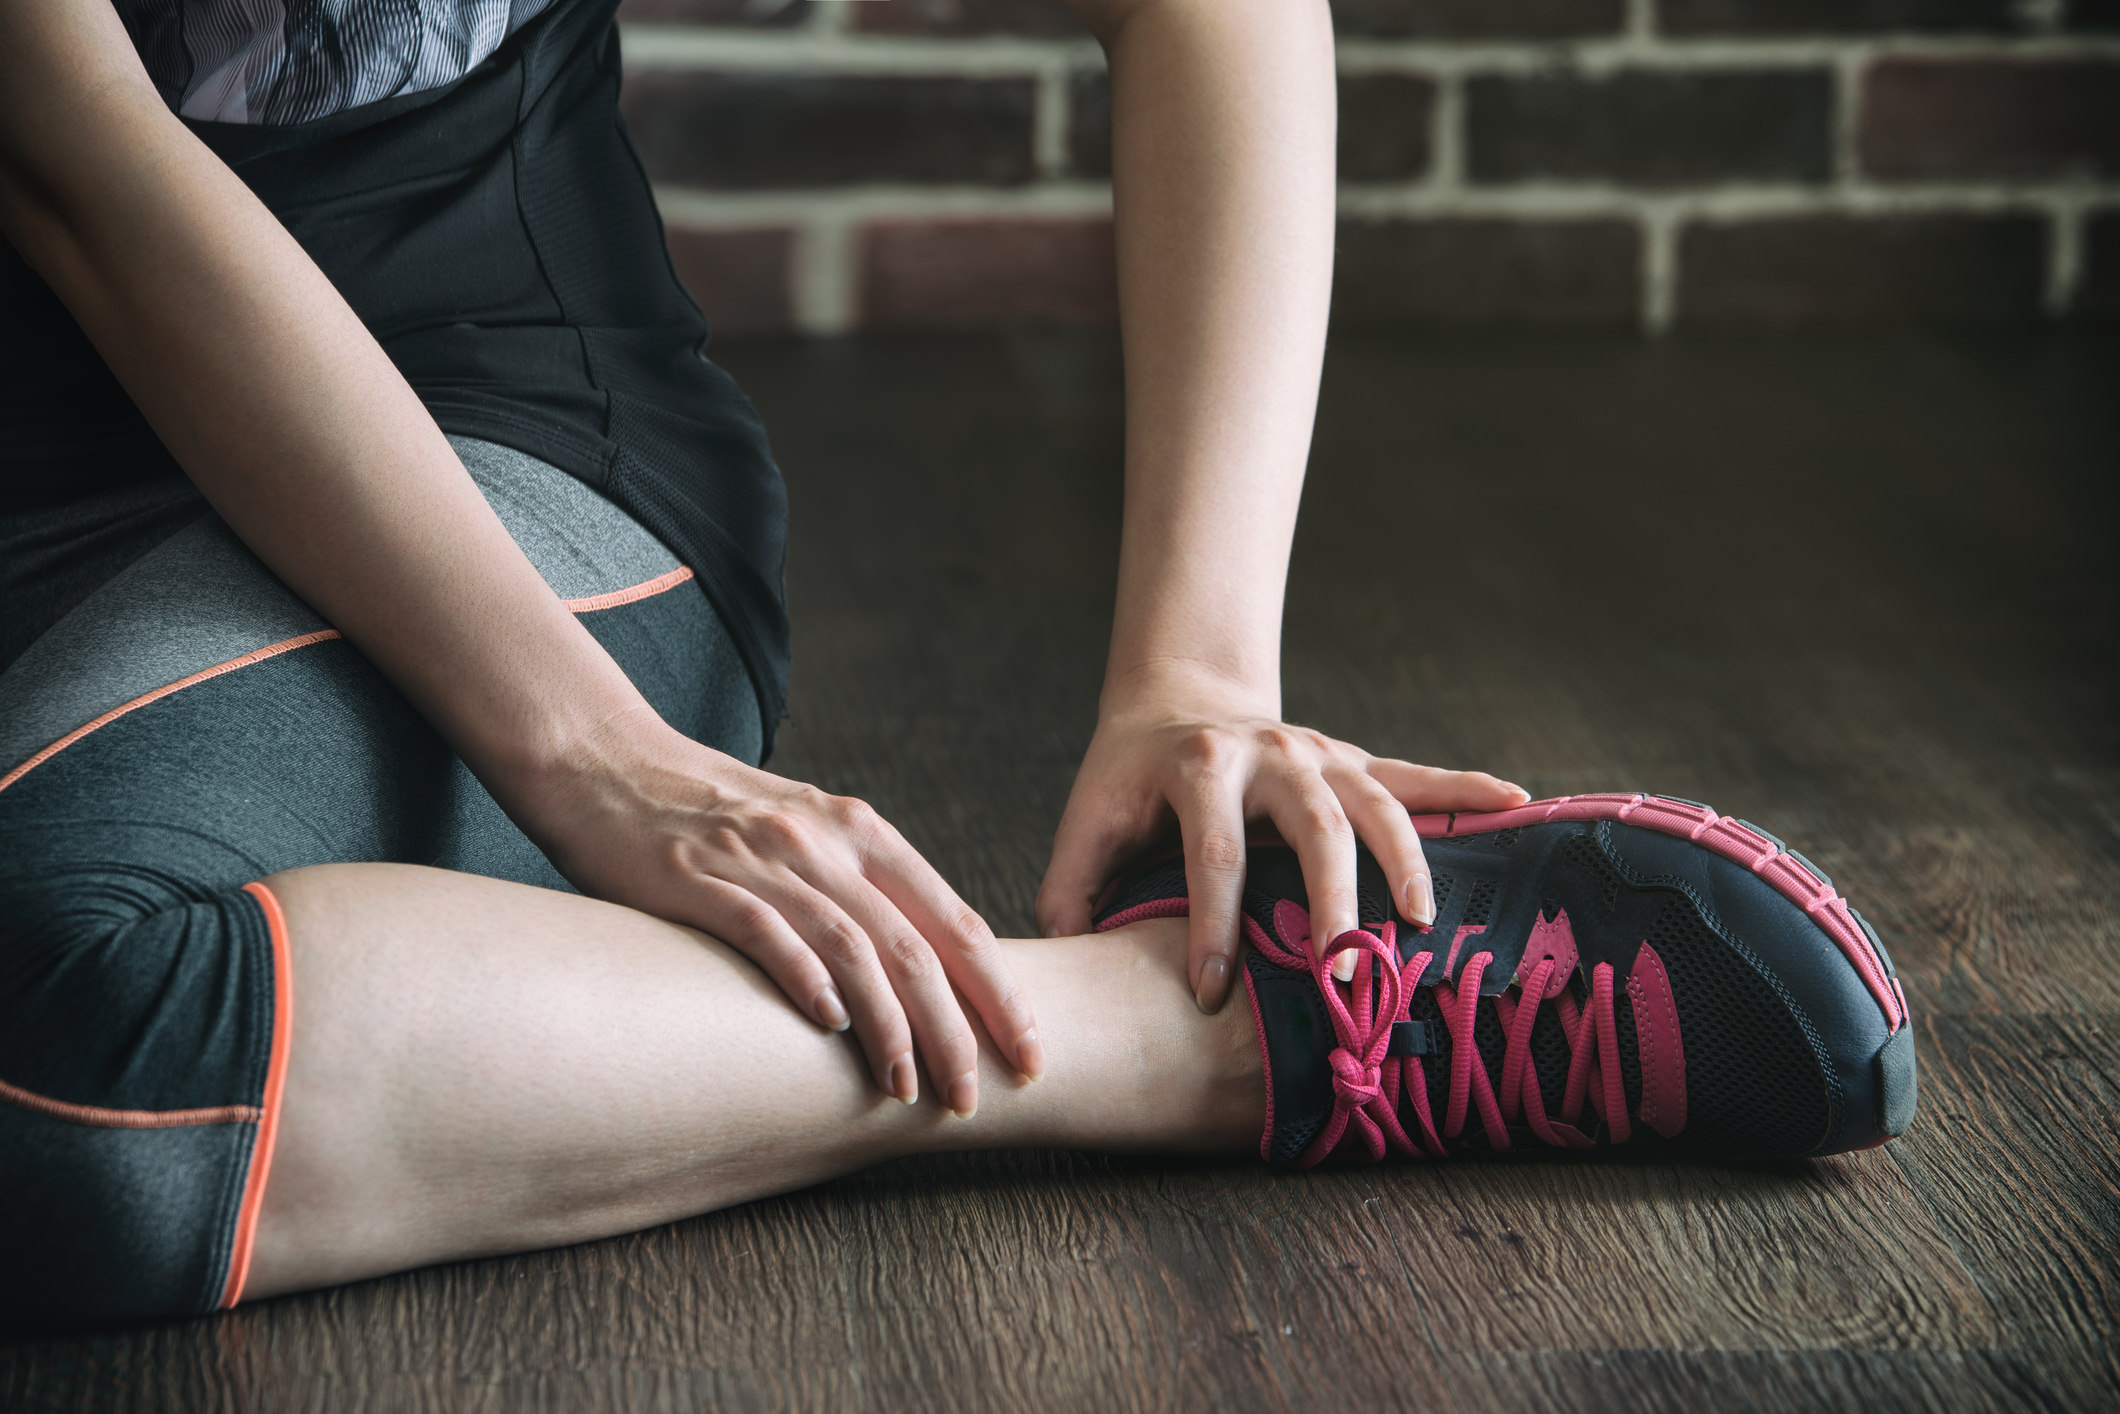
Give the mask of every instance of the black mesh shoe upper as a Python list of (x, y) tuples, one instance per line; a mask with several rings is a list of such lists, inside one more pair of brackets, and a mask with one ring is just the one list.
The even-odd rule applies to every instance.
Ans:
[[(1424, 840), (1439, 911), (1433, 927), (1421, 931), (1393, 913), (1385, 877), (1365, 850), (1357, 865), (1362, 930), (1376, 936), (1364, 989), (1336, 983), (1311, 959), (1303, 882), (1293, 851), (1267, 846), (1252, 850), (1243, 905), (1247, 921), (1246, 984), (1266, 1043), (1271, 1115), (1261, 1151), (1271, 1160), (1317, 1162), (1320, 1133), (1347, 1128), (1330, 1146), (1336, 1158), (1378, 1144), (1411, 1152), (1550, 1152), (1557, 1146), (1751, 1158), (1824, 1154), (1875, 1144), (1904, 1128), (1912, 1109), (1911, 1031), (1894, 1027), (1846, 952), (1795, 899), (1743, 864), (1673, 833), (1609, 818), (1559, 820)], [(1100, 927), (1183, 906), (1183, 864), (1172, 859), (1129, 878), (1099, 917)], [(1405, 972), (1396, 1015), (1346, 1030), (1381, 1003), (1386, 955)], [(1520, 1020), (1525, 983), (1549, 952), (1548, 983), (1529, 1023)], [(1513, 1043), (1536, 1094), (1501, 1095)], [(1453, 1071), (1470, 1090), (1450, 1126)], [(1477, 1076), (1453, 1053), (1469, 1045)], [(1324, 990), (1338, 988), (1340, 1023)], [(1407, 964), (1428, 952), (1417, 979)]]

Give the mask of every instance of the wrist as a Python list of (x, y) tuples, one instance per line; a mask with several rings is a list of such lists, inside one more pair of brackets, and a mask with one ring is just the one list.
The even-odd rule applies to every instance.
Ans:
[(1281, 711), (1277, 665), (1242, 665), (1221, 663), (1200, 657), (1165, 655), (1109, 664), (1099, 703), (1099, 721), (1115, 720), (1146, 710), (1225, 718), (1279, 718)]
[(599, 817), (619, 796), (637, 791), (649, 763), (667, 756), (672, 737), (691, 746), (644, 701), (604, 703), (603, 710), (572, 710), (526, 723), (505, 733), (472, 763), (495, 797), (535, 838), (562, 831), (569, 823)]

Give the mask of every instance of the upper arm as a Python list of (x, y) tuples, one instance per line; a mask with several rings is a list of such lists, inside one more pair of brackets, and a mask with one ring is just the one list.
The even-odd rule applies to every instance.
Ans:
[(48, 227), (70, 225), (72, 209), (95, 192), (99, 179), (159, 127), (182, 131), (180, 123), (161, 100), (110, 0), (12, 0), (0, 4), (0, 228), (35, 264), (35, 250), (56, 233)]

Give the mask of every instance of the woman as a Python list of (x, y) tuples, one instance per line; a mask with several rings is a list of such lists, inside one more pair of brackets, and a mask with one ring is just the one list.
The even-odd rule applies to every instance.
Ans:
[[(1049, 941), (1003, 943), (872, 810), (762, 771), (785, 688), (781, 486), (748, 403), (697, 351), (705, 327), (672, 278), (648, 192), (619, 124), (612, 0), (391, 6), (62, 0), (0, 10), (0, 227), (24, 264), (7, 275), (6, 640), (0, 764), (0, 1313), (45, 1321), (177, 1315), (454, 1257), (586, 1239), (793, 1188), (900, 1152), (1019, 1143), (1260, 1150), (1273, 1159), (1654, 1142), (1719, 1152), (1834, 1152), (1902, 1129), (1913, 1091), (1903, 999), (1867, 926), (1776, 842), (1692, 806), (1623, 796), (1538, 805), (1494, 778), (1386, 761), (1277, 719), (1280, 598), (1322, 351), (1332, 241), (1333, 43), (1323, 3), (1080, 0), (1111, 61), (1129, 436), (1118, 610), (1098, 726), (1063, 818), (1038, 907)], [(1100, 898), (1174, 817), (1183, 855)], [(1248, 1007), (1225, 1007), (1244, 941)], [(1288, 843), (1246, 855), (1247, 823)]]

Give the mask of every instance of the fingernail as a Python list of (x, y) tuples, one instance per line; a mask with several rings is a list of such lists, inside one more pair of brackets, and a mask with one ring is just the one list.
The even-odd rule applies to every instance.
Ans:
[(1202, 966), (1196, 998), (1196, 1003), (1202, 1011), (1211, 1013), (1216, 1010), (1223, 995), (1228, 969), (1228, 960), (1218, 956), (1209, 958)]
[(1530, 792), (1522, 786), (1512, 782), (1504, 782), (1503, 784), (1509, 789), (1516, 792), (1527, 800), (1530, 799)]
[(1424, 927), (1434, 924), (1435, 908), (1430, 876), (1416, 873), (1408, 882), (1405, 890), (1407, 901), (1407, 916)]
[(819, 992), (813, 1001), (813, 1012), (820, 1024), (835, 1032), (842, 1032), (848, 1029), (850, 1021), (841, 998), (835, 989), (828, 986)]
[(1351, 948), (1340, 953), (1334, 957), (1331, 966), (1332, 975), (1337, 980), (1344, 983), (1352, 982), (1357, 964), (1357, 950)]
[(916, 1104), (918, 1097), (917, 1073), (911, 1056), (901, 1056), (891, 1064), (891, 1093), (908, 1105)]
[(1045, 1056), (1036, 1030), (1027, 1030), (1019, 1037), (1016, 1047), (1017, 1069), (1028, 1079), (1035, 1080), (1042, 1075), (1045, 1064)]
[(975, 1114), (977, 1106), (977, 1084), (975, 1074), (967, 1071), (948, 1086), (948, 1106), (959, 1118), (968, 1119)]

